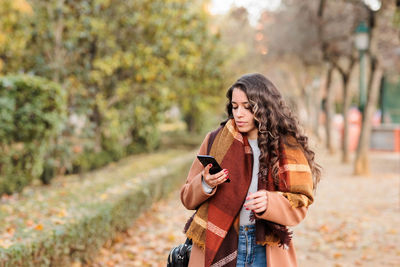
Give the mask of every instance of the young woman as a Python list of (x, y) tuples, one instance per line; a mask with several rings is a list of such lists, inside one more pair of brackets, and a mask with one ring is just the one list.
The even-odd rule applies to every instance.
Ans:
[[(291, 239), (291, 233), (287, 227), (296, 225), (304, 219), (308, 207), (313, 201), (313, 191), (320, 178), (320, 166), (314, 162), (314, 152), (309, 149), (307, 137), (302, 134), (297, 122), (277, 89), (267, 78), (260, 74), (247, 74), (238, 79), (229, 89), (227, 93), (228, 102), (227, 107), (228, 119), (215, 131), (208, 134), (200, 147), (199, 154), (209, 154), (214, 157), (224, 170), (213, 175), (209, 173), (210, 165), (203, 167), (196, 158), (193, 163), (188, 175), (186, 184), (181, 188), (181, 199), (184, 206), (189, 209), (196, 209), (196, 213), (188, 222), (185, 228), (186, 235), (193, 243), (189, 267), (216, 266), (263, 266), (274, 267), (297, 266), (295, 251)], [(229, 177), (230, 183), (225, 182)]]

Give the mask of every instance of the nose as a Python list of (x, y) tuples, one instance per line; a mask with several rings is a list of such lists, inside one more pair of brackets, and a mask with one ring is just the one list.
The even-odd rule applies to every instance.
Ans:
[(237, 109), (237, 117), (242, 117), (244, 114), (244, 107), (239, 106)]

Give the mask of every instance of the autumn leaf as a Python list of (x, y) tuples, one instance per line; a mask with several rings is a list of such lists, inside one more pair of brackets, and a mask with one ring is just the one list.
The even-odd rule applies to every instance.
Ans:
[(34, 228), (34, 229), (39, 231), (43, 230), (43, 225), (41, 224), (37, 224)]
[(7, 229), (7, 233), (12, 236), (14, 234), (15, 230), (15, 228), (13, 227), (8, 227)]
[(58, 213), (58, 217), (63, 217), (67, 216), (67, 211), (64, 209), (60, 210)]
[(339, 253), (334, 253), (333, 255), (334, 259), (338, 259), (342, 257), (344, 255), (342, 253), (338, 252)]

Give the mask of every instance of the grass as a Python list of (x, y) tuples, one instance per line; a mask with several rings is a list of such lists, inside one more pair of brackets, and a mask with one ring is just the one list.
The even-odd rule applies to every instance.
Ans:
[[(108, 232), (108, 223), (112, 229), (106, 235), (93, 243), (82, 244), (81, 252), (75, 253), (79, 245), (73, 245), (74, 249), (66, 252), (56, 252), (63, 258), (66, 254), (80, 258), (86, 258), (85, 251), (89, 246), (98, 247), (103, 242), (112, 236), (114, 230), (122, 230), (129, 221), (122, 219), (127, 216), (133, 219), (136, 215), (126, 213), (137, 213), (150, 204), (149, 201), (159, 198), (182, 182), (196, 152), (183, 147), (179, 149), (170, 149), (148, 154), (134, 155), (95, 171), (81, 175), (64, 176), (55, 178), (50, 186), (29, 186), (20, 194), (16, 194), (9, 197), (3, 196), (0, 202), (0, 258), (5, 256), (12, 257), (16, 252), (20, 258), (26, 257), (26, 253), (43, 265), (57, 266), (61, 261), (45, 253), (53, 253), (51, 246), (70, 246), (75, 240), (66, 241), (65, 235), (78, 229), (86, 232), (81, 234), (76, 234), (76, 239), (80, 235), (87, 235), (88, 228), (81, 225), (103, 221), (97, 230), (105, 227), (103, 232)], [(63, 236), (60, 244), (51, 244), (57, 235)], [(6, 264), (3, 258), (3, 262), (0, 261), (0, 266), (11, 266)], [(21, 264), (15, 260), (16, 266), (32, 266)], [(42, 261), (40, 253), (44, 253), (43, 259), (48, 259)], [(24, 251), (22, 256), (18, 254), (20, 250)], [(138, 205), (138, 207), (129, 207), (133, 205)], [(121, 224), (117, 217), (121, 217)], [(96, 234), (95, 228), (92, 233)], [(158, 182), (163, 184), (158, 186)]]

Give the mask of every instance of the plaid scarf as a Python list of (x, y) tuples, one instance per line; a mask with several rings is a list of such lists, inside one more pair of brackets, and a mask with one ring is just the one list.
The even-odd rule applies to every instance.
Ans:
[[(187, 236), (195, 244), (205, 251), (205, 267), (229, 266), (236, 267), (238, 241), (239, 213), (245, 201), (252, 177), (252, 166), (253, 162), (252, 151), (247, 139), (238, 130), (232, 118), (219, 130), (211, 147), (210, 155), (214, 156), (223, 168), (229, 170), (231, 182), (222, 184), (218, 186), (216, 194), (202, 204), (185, 226), (185, 232)], [(287, 198), (293, 207), (309, 206), (313, 200), (312, 191), (313, 187), (310, 169), (301, 149), (295, 142), (294, 138), (288, 139), (293, 145), (288, 146), (284, 144), (280, 144), (280, 183), (278, 187), (274, 186), (270, 170), (268, 174), (268, 183), (259, 178), (258, 183), (258, 190), (265, 189), (271, 191), (279, 191)], [(260, 219), (256, 219), (256, 240), (258, 244), (286, 246), (290, 243), (291, 235), (286, 226)]]

